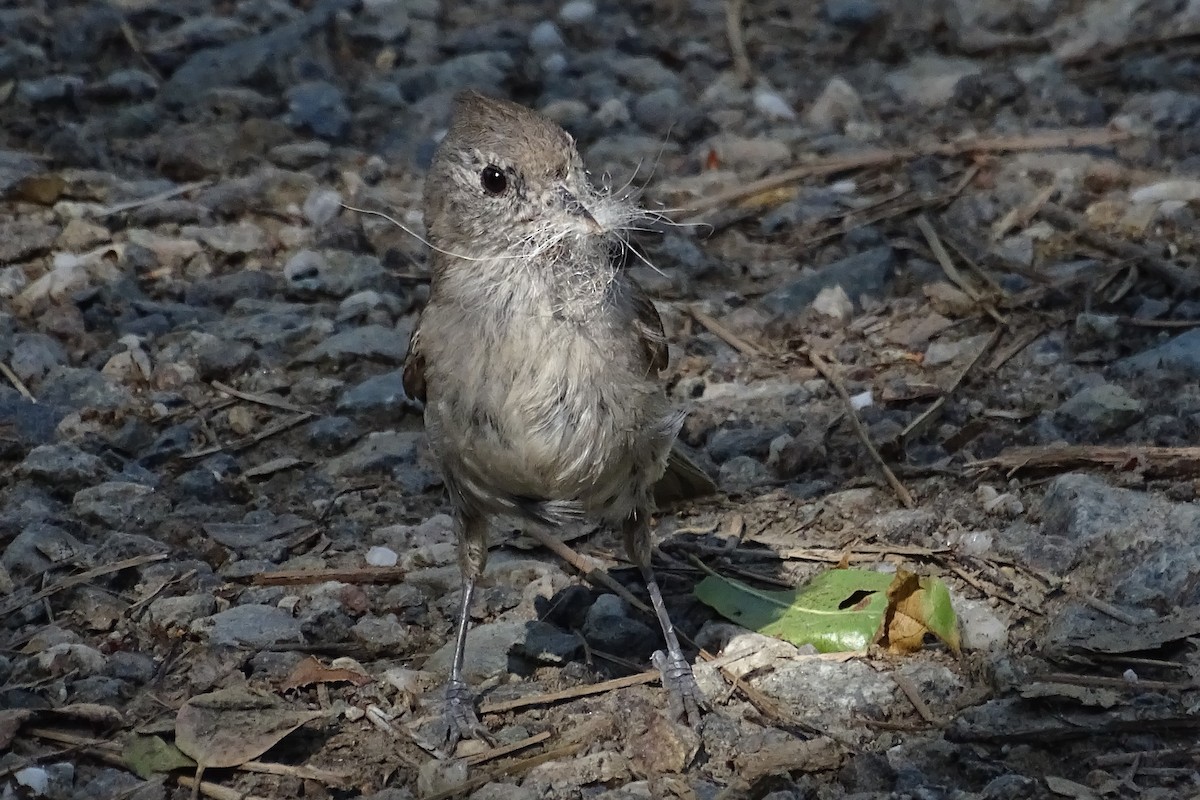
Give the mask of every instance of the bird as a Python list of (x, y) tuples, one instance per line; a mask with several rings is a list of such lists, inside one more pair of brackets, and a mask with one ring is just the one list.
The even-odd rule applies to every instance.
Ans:
[(426, 178), (423, 198), (426, 239), (431, 248), (429, 296), (411, 335), (402, 375), (406, 393), (424, 404), (425, 431), (452, 508), (463, 582), (443, 717), (449, 745), (465, 738), (492, 739), (476, 714), (475, 697), (463, 677), (470, 604), (487, 558), (487, 533), (494, 518), (510, 518), (552, 530), (572, 520), (588, 519), (619, 529), (627, 552), (643, 579), (666, 645), (651, 660), (660, 670), (673, 716), (695, 727), (705, 704), (668, 613), (651, 564), (650, 520), (657, 494), (667, 485), (676, 495), (698, 495), (715, 489), (710, 479), (675, 443), (686, 414), (669, 402), (661, 375), (668, 365), (667, 337), (657, 307), (622, 266), (623, 231), (646, 214), (633, 201), (593, 187), (572, 137), (552, 120), (510, 101), (467, 90), (455, 96), (449, 128), (436, 150)]

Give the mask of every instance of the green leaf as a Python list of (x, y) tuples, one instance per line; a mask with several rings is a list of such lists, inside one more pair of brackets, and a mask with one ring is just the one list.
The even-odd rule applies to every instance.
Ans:
[(801, 646), (811, 643), (820, 653), (862, 651), (878, 641), (896, 652), (907, 652), (920, 647), (925, 634), (931, 631), (957, 652), (958, 645), (957, 620), (950, 603), (948, 588), (936, 578), (922, 578), (903, 570), (891, 574), (855, 569), (833, 569), (819, 575), (801, 590), (764, 591), (711, 573), (695, 589), (696, 596), (724, 616), (748, 628)]
[(177, 769), (194, 769), (196, 765), (195, 761), (182, 753), (178, 748), (156, 735), (138, 735), (134, 734), (124, 741), (122, 757), (125, 763), (133, 773), (148, 781), (155, 773), (167, 773)]

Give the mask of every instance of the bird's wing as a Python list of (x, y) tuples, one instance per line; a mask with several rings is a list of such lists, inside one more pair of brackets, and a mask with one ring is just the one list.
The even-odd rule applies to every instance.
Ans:
[(403, 368), (402, 379), (403, 388), (410, 399), (424, 403), (426, 399), (425, 359), (420, 349), (420, 322), (419, 319), (411, 334)]
[(629, 280), (629, 299), (634, 314), (633, 327), (639, 338), (639, 342), (648, 371), (660, 374), (668, 365), (669, 361), (668, 346), (663, 324), (657, 309), (645, 292), (636, 282)]

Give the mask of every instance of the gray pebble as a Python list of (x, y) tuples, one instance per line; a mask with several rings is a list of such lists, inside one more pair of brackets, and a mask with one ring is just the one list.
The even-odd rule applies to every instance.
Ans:
[(55, 486), (60, 489), (78, 488), (92, 484), (104, 478), (110, 471), (100, 458), (69, 444), (47, 444), (34, 448), (17, 467), (18, 473)]
[(589, 0), (571, 0), (562, 6), (559, 12), (559, 18), (564, 24), (578, 26), (590, 22), (595, 16), (597, 12), (595, 4)]
[(814, 271), (762, 297), (762, 304), (775, 314), (792, 316), (800, 313), (815, 299), (822, 289), (836, 285), (841, 286), (856, 305), (862, 295), (881, 296), (892, 279), (895, 267), (895, 257), (891, 247), (876, 248), (845, 258)]
[(1113, 384), (1106, 383), (1083, 389), (1064, 402), (1055, 413), (1056, 422), (1065, 428), (1097, 436), (1120, 432), (1139, 419), (1144, 411), (1144, 404), (1131, 396), (1123, 387)]
[(259, 605), (240, 605), (198, 621), (196, 626), (201, 631), (207, 630), (210, 643), (217, 645), (243, 645), (253, 647), (264, 647), (277, 644), (303, 642), (303, 637), (299, 621), (286, 611), (275, 606)]

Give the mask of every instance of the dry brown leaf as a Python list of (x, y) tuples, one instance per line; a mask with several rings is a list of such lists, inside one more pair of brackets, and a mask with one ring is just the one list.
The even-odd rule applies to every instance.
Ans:
[(297, 664), (290, 674), (283, 682), (280, 688), (285, 691), (293, 690), (319, 683), (329, 683), (348, 682), (356, 686), (363, 686), (373, 681), (372, 677), (360, 671), (344, 667), (327, 667), (314, 657), (310, 656)]
[(274, 695), (244, 687), (236, 687), (194, 697), (186, 702), (178, 712), (175, 723), (176, 745), (181, 752), (195, 760), (200, 767), (234, 767), (257, 758), (301, 725), (324, 716), (323, 711), (300, 711), (285, 705)]

